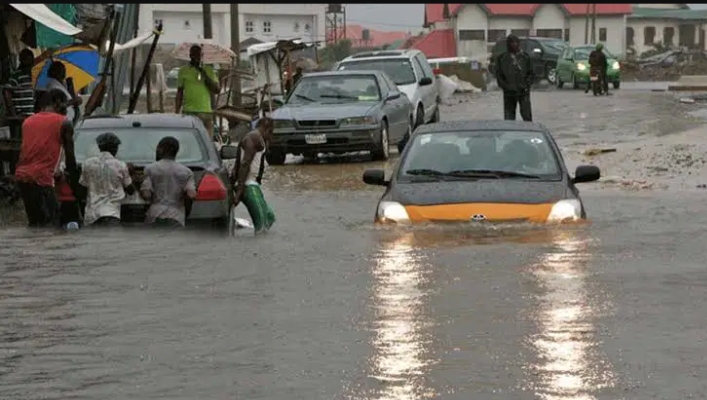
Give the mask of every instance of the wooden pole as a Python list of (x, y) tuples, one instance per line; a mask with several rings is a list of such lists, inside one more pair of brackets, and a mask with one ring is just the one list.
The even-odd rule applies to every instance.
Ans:
[(146, 110), (147, 114), (152, 113), (152, 84), (151, 86), (152, 76), (152, 69), (150, 64), (147, 64), (147, 77), (145, 82), (146, 92)]
[(584, 44), (589, 43), (589, 31), (590, 11), (590, 4), (586, 4), (585, 21), (585, 37)]
[(145, 61), (145, 65), (139, 78), (136, 84), (135, 92), (134, 90), (128, 106), (127, 114), (131, 114), (134, 112), (141, 90), (149, 71), (149, 67), (152, 61), (157, 44), (163, 28), (161, 23), (156, 29), (153, 41)]
[(202, 4), (203, 22), (203, 35), (204, 39), (210, 39), (213, 37), (212, 30), (211, 6), (212, 4)]
[(594, 44), (596, 43), (596, 38), (597, 40), (596, 33), (596, 4), (592, 4), (592, 11), (591, 32), (591, 43)]
[[(231, 30), (231, 49), (235, 54), (235, 58), (233, 64), (237, 70), (240, 65), (240, 38), (239, 15), (239, 3), (231, 3), (230, 8)], [(242, 105), (241, 92), (241, 77), (234, 73), (231, 78), (231, 93), (232, 103), (235, 107)]]

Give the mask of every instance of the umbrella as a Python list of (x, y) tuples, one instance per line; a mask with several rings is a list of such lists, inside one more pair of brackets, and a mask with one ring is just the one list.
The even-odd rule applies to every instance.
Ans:
[(172, 57), (181, 60), (190, 61), (189, 52), (190, 54), (190, 48), (194, 45), (199, 45), (202, 49), (202, 61), (206, 64), (230, 64), (236, 55), (231, 49), (216, 43), (209, 39), (204, 39), (191, 42), (185, 42), (178, 46), (172, 53)]
[(62, 62), (66, 68), (66, 78), (71, 77), (74, 82), (74, 88), (77, 92), (87, 86), (94, 81), (99, 72), (99, 61), (100, 57), (98, 51), (91, 46), (83, 45), (70, 45), (53, 52), (48, 57), (36, 62), (32, 69), (32, 78), (35, 87), (40, 89), (45, 87), (49, 79), (47, 73), (52, 60)]

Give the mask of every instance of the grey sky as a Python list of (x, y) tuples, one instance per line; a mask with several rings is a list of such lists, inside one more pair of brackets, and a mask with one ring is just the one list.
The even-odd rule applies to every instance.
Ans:
[[(362, 25), (369, 28), (387, 31), (403, 31), (412, 30), (413, 33), (417, 33), (420, 29), (424, 18), (424, 4), (346, 4), (347, 21), (351, 23)], [(689, 4), (690, 8), (703, 9), (707, 9), (707, 4)]]

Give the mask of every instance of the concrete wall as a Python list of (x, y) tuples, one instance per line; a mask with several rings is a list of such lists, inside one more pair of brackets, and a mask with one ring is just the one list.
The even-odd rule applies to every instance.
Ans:
[(537, 31), (541, 29), (560, 29), (564, 30), (566, 28), (565, 15), (559, 4), (544, 4), (537, 10), (533, 20), (533, 29)]
[[(325, 40), (325, 12), (326, 4), (239, 4), (239, 25), (241, 42), (250, 36), (262, 41), (271, 41), (299, 37), (307, 41)], [(143, 32), (152, 29), (156, 19), (161, 19), (165, 27), (165, 32), (160, 42), (166, 44), (176, 44), (196, 39), (203, 36), (202, 4), (140, 4), (139, 32)], [(230, 4), (212, 4), (212, 23), (214, 40), (222, 45), (230, 46)], [(246, 33), (246, 21), (253, 21), (254, 32)], [(263, 21), (270, 21), (271, 30), (269, 34), (263, 31)], [(305, 32), (305, 24), (310, 24), (310, 32)], [(189, 20), (188, 29), (184, 22)], [(296, 22), (299, 29), (295, 30)]]
[(487, 54), (487, 45), (486, 40), (459, 40), (459, 30), (482, 30), (486, 31), (488, 28), (488, 21), (486, 13), (478, 5), (472, 4), (467, 4), (460, 7), (454, 22), (455, 36), (457, 40), (457, 56), (478, 57)]
[[(673, 44), (678, 45), (680, 36), (680, 26), (686, 23), (681, 21), (657, 18), (645, 19), (640, 19), (632, 18), (627, 20), (627, 26), (633, 28), (634, 34), (634, 48), (638, 55), (653, 48), (650, 44), (645, 44), (645, 28), (654, 26), (655, 30), (654, 43), (658, 42), (662, 44), (664, 36), (664, 29), (667, 27), (673, 27), (675, 32)], [(700, 28), (705, 29), (707, 24), (696, 23), (694, 43), (699, 43)]]
[[(609, 50), (614, 53), (625, 54), (625, 35), (626, 21), (624, 16), (604, 16), (597, 17), (596, 26), (596, 40), (599, 41), (599, 32), (600, 28), (607, 28), (607, 37), (605, 41), (602, 41)], [(577, 46), (585, 44), (585, 16), (569, 18), (568, 28), (570, 29), (570, 46)], [(591, 41), (591, 30), (589, 37)], [(590, 23), (590, 31), (591, 29), (591, 21)]]

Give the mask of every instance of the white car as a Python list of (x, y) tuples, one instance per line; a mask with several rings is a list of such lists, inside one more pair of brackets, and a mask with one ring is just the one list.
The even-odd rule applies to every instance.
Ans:
[(413, 125), (416, 127), (426, 123), (438, 122), (440, 118), (439, 103), (439, 90), (436, 78), (432, 68), (423, 53), (418, 50), (384, 50), (379, 51), (359, 53), (348, 57), (338, 63), (336, 70), (375, 70), (384, 71), (396, 84), (401, 92), (407, 95), (413, 105)]

